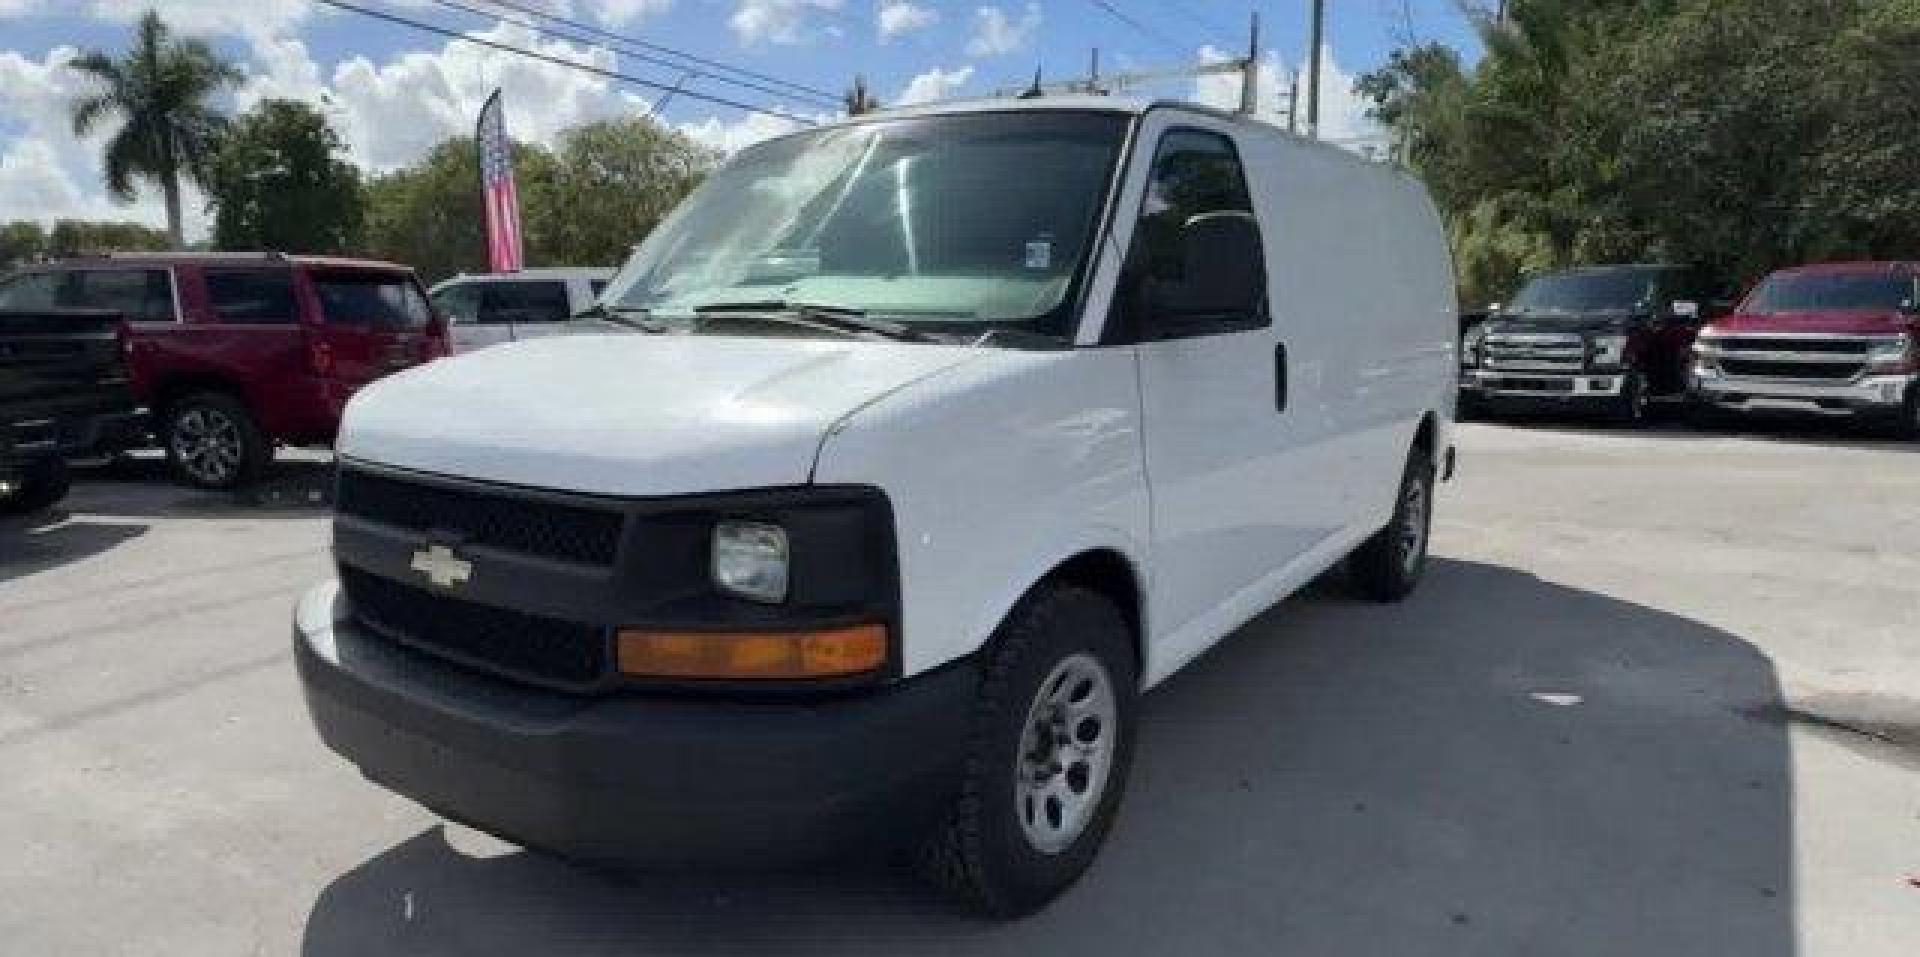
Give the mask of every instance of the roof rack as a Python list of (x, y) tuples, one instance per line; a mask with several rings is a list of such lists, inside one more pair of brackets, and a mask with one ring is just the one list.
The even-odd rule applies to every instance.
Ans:
[(991, 94), (998, 98), (1034, 99), (1050, 95), (1077, 94), (1108, 95), (1115, 90), (1150, 82), (1198, 78), (1207, 76), (1237, 74), (1243, 78), (1238, 112), (1251, 116), (1258, 111), (1258, 88), (1260, 37), (1260, 22), (1258, 12), (1250, 16), (1249, 47), (1245, 56), (1211, 63), (1101, 75), (1098, 47), (1092, 51), (1089, 73), (1085, 77), (1044, 83), (1037, 68), (1033, 80), (1028, 86), (998, 88)]

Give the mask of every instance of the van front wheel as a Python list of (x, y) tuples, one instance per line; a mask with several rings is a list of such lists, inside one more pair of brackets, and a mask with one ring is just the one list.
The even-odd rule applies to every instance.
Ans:
[(1072, 885), (1090, 866), (1118, 809), (1132, 756), (1137, 678), (1128, 625), (1112, 602), (1095, 592), (1071, 586), (1044, 586), (1021, 601), (992, 642), (973, 712), (961, 785), (945, 817), (921, 849), (922, 868), (931, 879), (988, 914), (1006, 917), (1035, 912)]
[(1350, 555), (1347, 562), (1349, 575), (1358, 591), (1365, 597), (1378, 602), (1396, 602), (1412, 592), (1423, 573), (1427, 562), (1435, 481), (1435, 468), (1431, 457), (1424, 449), (1415, 448), (1409, 457), (1398, 492), (1395, 509), (1390, 521)]

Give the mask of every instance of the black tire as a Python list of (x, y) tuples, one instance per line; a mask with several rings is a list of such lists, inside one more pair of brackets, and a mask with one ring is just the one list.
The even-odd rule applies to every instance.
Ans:
[(1427, 450), (1417, 447), (1410, 454), (1397, 494), (1395, 509), (1391, 520), (1350, 555), (1347, 564), (1350, 581), (1363, 597), (1382, 603), (1399, 601), (1411, 593), (1423, 575), (1428, 557), (1436, 466)]
[[(984, 913), (1000, 917), (1020, 916), (1040, 909), (1076, 882), (1091, 864), (1112, 823), (1123, 796), (1134, 747), (1137, 674), (1130, 630), (1114, 603), (1092, 591), (1072, 586), (1043, 585), (1021, 601), (991, 641), (973, 710), (960, 787), (948, 812), (920, 848), (921, 869), (930, 880)], [(1103, 776), (1077, 757), (1060, 757), (1078, 747), (1086, 717), (1076, 718), (1073, 728), (1062, 728), (1063, 716), (1055, 716), (1050, 733), (1030, 720), (1049, 699), (1078, 695), (1079, 673), (1070, 670), (1056, 678), (1056, 670), (1083, 667), (1091, 660), (1104, 670), (1112, 696), (1113, 720), (1084, 745), (1105, 741), (1107, 762)], [(1025, 747), (1035, 735), (1044, 736), (1037, 750), (1057, 747), (1049, 782), (1083, 796), (1079, 815), (1070, 818), (1015, 792), (1024, 769), (1035, 765)], [(1045, 831), (1065, 842), (1055, 850), (1037, 846), (1029, 828)], [(1060, 825), (1063, 819), (1081, 822), (1069, 832)], [(1039, 776), (1026, 779), (1041, 787)]]
[(1920, 383), (1909, 389), (1899, 420), (1894, 427), (1894, 436), (1900, 439), (1920, 442)]
[(1642, 427), (1650, 421), (1650, 397), (1647, 382), (1643, 374), (1630, 370), (1624, 377), (1621, 394), (1616, 401), (1612, 417), (1618, 423), (1631, 427)]
[(44, 460), (30, 465), (25, 469), (18, 486), (12, 493), (0, 498), (0, 515), (25, 515), (48, 508), (65, 499), (69, 493), (71, 485), (70, 473), (64, 462), (57, 460)]
[(245, 405), (229, 393), (203, 392), (186, 396), (166, 407), (160, 438), (171, 470), (180, 482), (201, 488), (223, 490), (238, 488), (257, 478), (270, 462), (274, 451)]

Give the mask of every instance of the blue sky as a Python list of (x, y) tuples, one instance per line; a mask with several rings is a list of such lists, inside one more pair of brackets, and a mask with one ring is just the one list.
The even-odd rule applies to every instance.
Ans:
[[(495, 84), (507, 89), (510, 125), (519, 138), (548, 142), (567, 126), (601, 116), (651, 109), (658, 94), (298, 0), (0, 0), (0, 220), (78, 216), (158, 221), (151, 199), (123, 208), (107, 202), (98, 185), (97, 143), (76, 142), (61, 123), (63, 105), (80, 92), (82, 81), (62, 65), (72, 48), (120, 49), (140, 11), (155, 6), (182, 32), (205, 37), (252, 74), (228, 105), (239, 110), (268, 96), (290, 96), (319, 104), (333, 116), (357, 162), (376, 171), (408, 163), (440, 138), (469, 126), (479, 99)], [(1260, 11), (1269, 62), (1292, 65), (1304, 58), (1306, 4), (1198, 0), (504, 0), (789, 81), (837, 93), (859, 72), (884, 102), (979, 94), (1020, 82), (1040, 66), (1052, 77), (1084, 72), (1090, 47), (1100, 46), (1106, 70), (1169, 65), (1244, 50), (1248, 13)], [(1352, 76), (1376, 65), (1406, 32), (1472, 49), (1472, 32), (1451, 0), (1329, 0), (1327, 135), (1363, 139), (1370, 133), (1348, 88)], [(363, 6), (618, 71), (673, 82), (681, 72), (616, 52), (601, 43), (571, 42), (551, 23), (540, 33), (510, 21), (528, 18), (491, 0), (348, 0)], [(790, 127), (791, 123), (678, 96), (660, 112), (662, 119), (720, 147), (731, 148)], [(809, 116), (826, 115), (830, 107), (701, 79), (690, 88)], [(1232, 97), (1231, 89), (1185, 84), (1143, 89), (1153, 95)], [(484, 17), (452, 9), (448, 4), (491, 10)]]

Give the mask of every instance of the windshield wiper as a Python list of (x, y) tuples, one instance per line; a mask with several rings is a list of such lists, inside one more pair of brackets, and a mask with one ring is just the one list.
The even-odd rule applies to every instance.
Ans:
[(651, 318), (651, 311), (647, 309), (609, 306), (601, 303), (595, 303), (572, 317), (572, 319), (590, 319), (603, 321), (649, 333), (663, 333), (667, 331), (667, 325)]
[(897, 341), (918, 342), (934, 342), (934, 337), (903, 324), (870, 317), (865, 311), (857, 308), (786, 302), (781, 299), (707, 304), (696, 308), (693, 312), (703, 317), (735, 315), (751, 319), (782, 322), (845, 335), (873, 335)]

